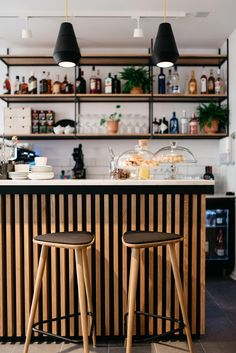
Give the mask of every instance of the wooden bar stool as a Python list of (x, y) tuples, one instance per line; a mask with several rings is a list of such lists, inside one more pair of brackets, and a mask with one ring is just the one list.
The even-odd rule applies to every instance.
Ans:
[[(184, 299), (182, 285), (175, 250), (175, 244), (183, 240), (182, 236), (176, 234), (148, 231), (130, 231), (123, 234), (122, 241), (124, 245), (131, 248), (131, 254), (130, 275), (129, 279), (128, 302), (128, 319), (127, 330), (126, 353), (131, 353), (132, 349), (132, 339), (135, 308), (135, 304), (137, 284), (139, 266), (140, 250), (142, 248), (146, 248), (162, 246), (166, 246), (169, 250), (171, 264), (173, 272), (180, 305), (183, 318), (183, 326), (185, 329), (189, 351), (191, 353), (193, 353), (192, 340), (188, 319), (185, 309)], [(161, 318), (160, 316), (155, 315), (151, 315), (152, 317)], [(168, 318), (168, 320), (180, 321), (179, 320)], [(162, 318), (166, 320), (167, 318)]]
[[(93, 244), (95, 238), (93, 234), (89, 232), (77, 231), (73, 231), (71, 232), (65, 232), (51, 233), (49, 234), (36, 236), (33, 240), (33, 242), (42, 246), (37, 273), (33, 297), (31, 307), (24, 349), (24, 353), (28, 352), (34, 321), (35, 313), (39, 298), (43, 274), (48, 254), (48, 248), (53, 247), (70, 249), (74, 249), (75, 253), (75, 258), (77, 277), (80, 307), (81, 324), (82, 330), (84, 353), (89, 353), (88, 342), (88, 335), (87, 314), (93, 315), (93, 309), (91, 291), (88, 268), (87, 255), (87, 248)], [(96, 338), (94, 321), (93, 320), (92, 329), (92, 335), (93, 345), (96, 346)], [(35, 330), (58, 338), (65, 339), (64, 337), (58, 336), (38, 330)], [(87, 305), (88, 307), (88, 314), (87, 311)], [(51, 319), (46, 322), (52, 321)], [(77, 341), (71, 341), (75, 343)], [(86, 301), (86, 296), (87, 298), (87, 304)], [(68, 341), (72, 340), (66, 339)]]

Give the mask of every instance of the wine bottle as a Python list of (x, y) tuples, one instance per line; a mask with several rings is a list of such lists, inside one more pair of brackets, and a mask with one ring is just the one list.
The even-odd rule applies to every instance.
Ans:
[(82, 68), (79, 68), (79, 72), (78, 76), (76, 80), (76, 93), (82, 93), (82, 94), (86, 93), (86, 81), (83, 76), (84, 73), (83, 72), (81, 69)]
[(46, 73), (44, 70), (42, 74), (42, 79), (40, 81), (40, 94), (47, 94), (48, 92), (48, 86), (46, 77)]
[(121, 82), (117, 77), (117, 75), (114, 75), (113, 84), (112, 93), (117, 93), (115, 94), (119, 93), (117, 94), (121, 93)]
[(158, 93), (161, 94), (165, 94), (166, 92), (166, 77), (163, 71), (163, 68), (160, 68), (160, 74), (158, 76)]
[(31, 94), (37, 94), (37, 81), (36, 77), (35, 77), (33, 72), (31, 72), (31, 76), (29, 77), (28, 84), (28, 93)]

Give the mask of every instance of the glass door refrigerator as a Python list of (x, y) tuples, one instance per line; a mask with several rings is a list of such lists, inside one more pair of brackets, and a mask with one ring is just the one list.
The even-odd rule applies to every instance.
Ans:
[(235, 237), (235, 198), (227, 196), (225, 197), (208, 197), (206, 203), (206, 241), (205, 245), (206, 259), (206, 273), (210, 275), (228, 274), (234, 269)]

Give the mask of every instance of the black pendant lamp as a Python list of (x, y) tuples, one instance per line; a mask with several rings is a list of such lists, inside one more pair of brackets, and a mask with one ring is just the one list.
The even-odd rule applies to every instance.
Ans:
[[(57, 39), (53, 54), (53, 57), (56, 63), (57, 64), (62, 67), (73, 67), (79, 64), (79, 63), (81, 56), (80, 50), (78, 45), (73, 27), (71, 23), (67, 22), (63, 22), (60, 27), (59, 33)], [(68, 13), (68, 0), (66, 0), (66, 19), (67, 21)]]
[(159, 27), (156, 38), (154, 46), (152, 55), (152, 59), (154, 64), (160, 67), (165, 68), (173, 66), (176, 62), (179, 56), (179, 53), (176, 44), (173, 32), (170, 24), (166, 22), (166, 0), (164, 0), (164, 22), (159, 25)]

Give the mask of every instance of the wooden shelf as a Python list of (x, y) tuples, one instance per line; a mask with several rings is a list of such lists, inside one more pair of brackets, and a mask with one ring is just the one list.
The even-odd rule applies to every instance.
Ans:
[(62, 102), (60, 103), (67, 102), (74, 102), (75, 100), (75, 94), (54, 94), (56, 95), (50, 94), (10, 94), (12, 95), (6, 94), (2, 94), (1, 93), (0, 98), (1, 99), (8, 103), (14, 103), (41, 102)]
[[(91, 66), (95, 65), (106, 66), (116, 66), (139, 65), (151, 65), (151, 57), (149, 54), (145, 55), (120, 54), (104, 55), (90, 54), (92, 55), (85, 55), (81, 57), (80, 64), (82, 66)], [(6, 65), (11, 66), (56, 66), (55, 62), (51, 56), (43, 56), (37, 55), (33, 56), (13, 55), (4, 55), (0, 57), (0, 58)], [(190, 54), (186, 55), (181, 55), (177, 61), (177, 65), (182, 66), (221, 66), (226, 60), (228, 56), (222, 55), (197, 55)]]
[(153, 97), (153, 101), (156, 102), (207, 102), (211, 101), (220, 102), (228, 98), (226, 94), (155, 94), (154, 92)]
[(180, 134), (153, 134), (152, 137), (154, 139), (220, 139), (225, 137), (228, 136), (227, 133), (223, 133), (207, 134), (202, 133), (198, 134), (184, 134), (178, 133)]

